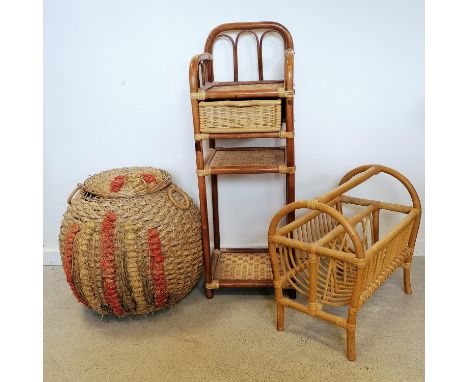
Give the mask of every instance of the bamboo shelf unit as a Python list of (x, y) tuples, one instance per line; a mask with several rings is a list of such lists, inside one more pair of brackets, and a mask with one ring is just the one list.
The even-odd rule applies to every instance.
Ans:
[[(204, 264), (206, 296), (212, 299), (214, 289), (225, 287), (273, 287), (273, 277), (270, 260), (267, 248), (221, 248), (220, 243), (218, 200), (218, 175), (229, 174), (257, 174), (276, 173), (285, 175), (286, 191), (286, 203), (295, 202), (294, 126), (293, 115), (294, 87), (293, 81), (294, 65), (293, 41), (289, 32), (283, 25), (273, 22), (224, 23), (211, 31), (206, 41), (204, 53), (192, 57), (189, 70), (190, 92), (193, 118), (196, 161), (202, 225), (203, 260)], [(265, 36), (277, 33), (284, 41), (284, 79), (265, 80), (263, 74), (263, 45)], [(238, 48), (239, 38), (244, 35), (254, 36), (257, 49), (258, 81), (238, 81)], [(215, 82), (213, 67), (213, 49), (215, 42), (220, 39), (226, 39), (231, 43), (233, 55), (233, 82)], [(249, 139), (251, 138), (277, 138), (284, 142), (282, 146), (274, 147), (246, 147), (226, 148), (216, 145), (218, 139)], [(208, 215), (206, 177), (210, 176), (213, 220), (213, 235), (214, 249), (211, 253)], [(288, 223), (294, 220), (295, 215), (293, 211), (285, 217)], [(269, 222), (265, 221), (265, 231)]]

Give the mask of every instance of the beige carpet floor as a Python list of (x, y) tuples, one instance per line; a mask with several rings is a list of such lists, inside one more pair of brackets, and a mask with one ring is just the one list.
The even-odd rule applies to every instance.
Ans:
[(276, 313), (272, 290), (221, 290), (216, 292), (214, 299), (208, 301), (204, 296), (201, 284), (171, 310), (162, 311), (146, 317), (133, 317), (121, 319), (101, 317), (76, 302), (67, 284), (61, 267), (44, 267), (44, 381), (301, 381), (424, 381), (424, 257), (417, 257), (413, 264), (413, 296), (405, 295), (402, 288), (402, 271), (398, 270), (365, 305), (358, 316), (357, 339), (357, 360), (349, 363), (345, 354), (346, 337), (344, 330), (295, 311), (286, 309), (286, 332), (276, 332)]

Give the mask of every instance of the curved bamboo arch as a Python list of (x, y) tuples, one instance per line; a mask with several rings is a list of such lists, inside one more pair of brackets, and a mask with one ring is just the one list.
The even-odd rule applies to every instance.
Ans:
[[(341, 180), (338, 187), (324, 195), (310, 200), (298, 201), (286, 205), (275, 214), (271, 221), (268, 233), (269, 238), (275, 235), (279, 221), (285, 216), (301, 208), (315, 209), (330, 215), (340, 223), (350, 236), (355, 246), (357, 259), (365, 256), (361, 244), (356, 244), (355, 239), (360, 242), (359, 237), (355, 229), (349, 223), (345, 217), (338, 211), (327, 205), (330, 201), (369, 179), (374, 176), (383, 172), (399, 180), (405, 187), (411, 196), (414, 208), (420, 211), (421, 205), (419, 197), (412, 183), (403, 175), (390, 167), (375, 164), (373, 165), (366, 165), (360, 166), (346, 173)], [(420, 216), (413, 227), (409, 243), (410, 247), (414, 248), (415, 243), (420, 221)], [(361, 251), (357, 252), (360, 247)], [(357, 175), (361, 175), (354, 179)]]
[(311, 199), (307, 203), (308, 208), (312, 210), (317, 210), (322, 212), (330, 216), (335, 219), (338, 223), (342, 225), (345, 230), (348, 234), (354, 245), (356, 254), (356, 258), (363, 259), (365, 255), (363, 246), (358, 234), (353, 226), (347, 220), (342, 213), (330, 206), (315, 199)]
[[(263, 80), (263, 55), (262, 48), (265, 35), (275, 32), (282, 37), (285, 51), (293, 51), (294, 48), (292, 36), (286, 27), (279, 23), (267, 21), (261, 22), (250, 22), (230, 23), (222, 24), (213, 29), (208, 36), (205, 45), (204, 52), (213, 54), (214, 44), (221, 37), (229, 37), (233, 46), (233, 56), (234, 72), (233, 74), (234, 82), (238, 82), (238, 64), (237, 49), (240, 36), (247, 34), (252, 34), (256, 40), (257, 55), (258, 77), (259, 82)], [(206, 62), (204, 70), (205, 77), (208, 82), (214, 81), (213, 62)], [(237, 36), (233, 40), (226, 32), (238, 31)], [(261, 30), (265, 30), (260, 38), (255, 31)]]
[(414, 187), (410, 181), (403, 175), (399, 172), (389, 167), (381, 165), (377, 165), (365, 165), (354, 168), (356, 169), (351, 170), (343, 176), (339, 184), (340, 186), (350, 180), (355, 176), (373, 167), (378, 168), (379, 172), (385, 173), (395, 178), (401, 182), (405, 187), (409, 193), (411, 197), (413, 203), (413, 207), (420, 209), (421, 205), (419, 197)]
[(297, 201), (287, 205), (275, 214), (270, 223), (268, 234), (269, 238), (273, 237), (276, 233), (277, 227), (281, 219), (290, 213), (298, 209), (306, 208), (312, 211), (320, 211), (330, 216), (338, 222), (345, 229), (353, 243), (356, 253), (356, 258), (360, 259), (365, 257), (364, 250), (360, 239), (355, 229), (347, 220), (342, 213), (326, 204), (316, 199), (312, 199), (310, 200)]
[(231, 42), (232, 50), (232, 56), (233, 66), (234, 76), (234, 80), (237, 80), (238, 66), (237, 59), (236, 61), (237, 53), (237, 41), (233, 41), (235, 40), (229, 35), (225, 33), (220, 33), (216, 38), (213, 44), (217, 41), (224, 38)]
[(230, 31), (243, 30), (268, 29), (277, 31), (283, 38), (285, 42), (285, 49), (294, 49), (293, 39), (288, 29), (280, 23), (268, 21), (262, 22), (246, 22), (228, 23), (222, 24), (213, 29), (208, 36), (205, 45), (205, 52), (212, 53), (214, 43), (218, 35), (224, 32)]

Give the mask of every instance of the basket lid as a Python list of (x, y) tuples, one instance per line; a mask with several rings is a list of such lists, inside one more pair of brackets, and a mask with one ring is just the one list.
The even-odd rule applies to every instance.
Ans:
[(139, 196), (155, 192), (164, 188), (170, 184), (172, 180), (170, 175), (167, 171), (150, 167), (124, 167), (105, 171), (91, 176), (84, 182), (83, 187), (85, 191), (101, 197), (118, 198)]

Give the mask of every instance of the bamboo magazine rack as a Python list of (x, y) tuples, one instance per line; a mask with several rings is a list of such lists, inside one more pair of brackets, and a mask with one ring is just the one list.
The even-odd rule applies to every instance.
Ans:
[[(267, 249), (250, 248), (234, 249), (220, 248), (220, 238), (218, 204), (218, 175), (229, 174), (252, 174), (277, 173), (285, 175), (286, 189), (286, 203), (295, 201), (295, 179), (293, 106), (294, 92), (293, 83), (294, 61), (293, 41), (289, 32), (283, 25), (273, 22), (224, 23), (212, 30), (206, 41), (204, 53), (194, 56), (191, 61), (189, 71), (191, 101), (193, 118), (196, 159), (202, 226), (202, 236), (206, 294), (208, 298), (213, 298), (213, 289), (225, 287), (273, 287), (271, 264)], [(263, 45), (265, 37), (275, 32), (284, 40), (284, 79), (265, 80), (263, 74)], [(257, 52), (258, 81), (238, 81), (238, 51), (239, 38), (247, 34), (255, 37)], [(233, 60), (233, 82), (215, 82), (213, 67), (213, 49), (215, 42), (220, 39), (226, 39), (232, 44)], [(285, 140), (285, 145), (278, 147), (252, 147), (224, 148), (216, 145), (219, 139), (247, 139), (249, 138), (277, 138)], [(209, 175), (211, 182), (214, 251), (211, 255), (206, 190), (206, 179)], [(294, 221), (294, 212), (287, 216), (288, 221)], [(204, 142), (207, 142), (208, 153), (205, 157)]]
[[(356, 317), (360, 308), (397, 268), (402, 267), (404, 274), (404, 291), (411, 295), (410, 271), (414, 247), (419, 227), (421, 212), (421, 204), (415, 189), (408, 179), (398, 172), (390, 168), (378, 165), (367, 165), (352, 170), (343, 177), (338, 187), (323, 196), (311, 200), (294, 202), (284, 207), (273, 217), (268, 231), (269, 251), (273, 267), (275, 295), (277, 306), (277, 330), (284, 330), (284, 307), (286, 306), (332, 323), (347, 330), (347, 355), (349, 360), (356, 360), (355, 343)], [(343, 194), (381, 172), (389, 174), (401, 182), (406, 188), (412, 198), (412, 206), (402, 205), (351, 197)], [(403, 217), (388, 233), (379, 238), (379, 218), (381, 209)], [(307, 302), (294, 301), (283, 296), (284, 286), (292, 286), (302, 295), (307, 298)], [(285, 226), (279, 227), (279, 222), (290, 213), (300, 209), (310, 210)], [(328, 306), (334, 307), (347, 306), (347, 319), (327, 311)], [(344, 212), (345, 208), (353, 213)]]

